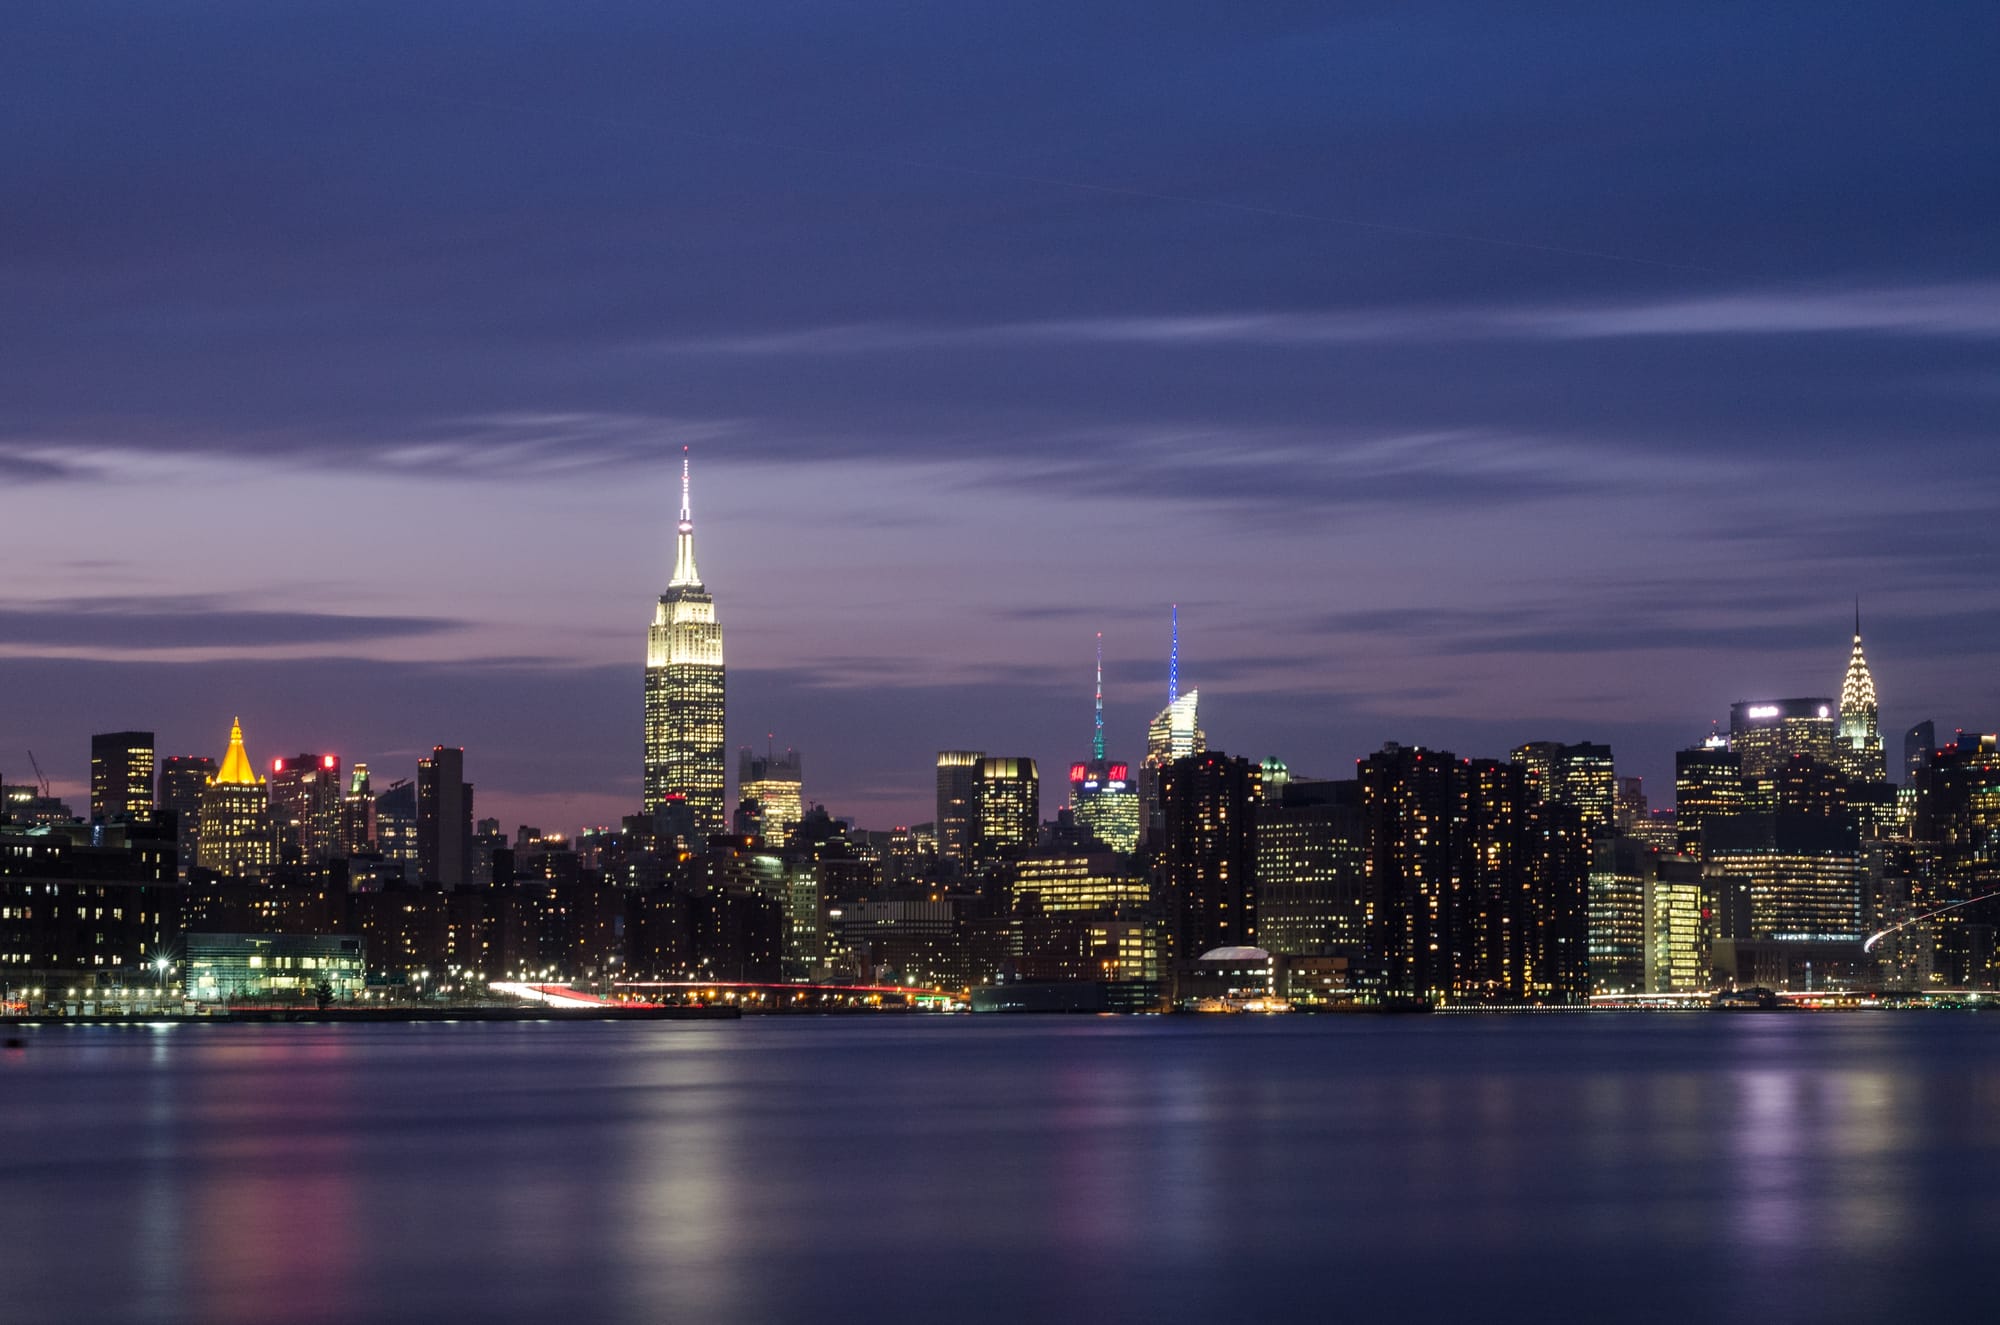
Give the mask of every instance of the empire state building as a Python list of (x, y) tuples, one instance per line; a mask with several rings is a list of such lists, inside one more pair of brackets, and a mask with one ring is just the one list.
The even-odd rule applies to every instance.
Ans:
[(716, 621), (713, 597), (705, 588), (696, 568), (689, 497), (689, 470), (685, 447), (675, 566), (668, 588), (659, 598), (648, 635), (644, 701), (644, 805), (648, 815), (681, 801), (690, 808), (697, 832), (720, 832), (725, 825), (725, 675), (721, 626)]

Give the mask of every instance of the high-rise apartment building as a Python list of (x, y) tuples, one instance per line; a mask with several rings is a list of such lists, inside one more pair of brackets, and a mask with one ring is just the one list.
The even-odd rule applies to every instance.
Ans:
[(315, 864), (338, 854), (341, 800), (340, 758), (332, 754), (301, 754), (289, 759), (273, 759), (269, 785), (274, 816), (278, 824), (280, 864)]
[(1851, 654), (1840, 692), (1839, 721), (1835, 765), (1851, 780), (1863, 782), (1882, 782), (1887, 776), (1875, 685), (1863, 652), (1859, 607), (1857, 602)]
[(155, 741), (152, 732), (126, 731), (92, 735), (91, 742), (91, 821), (98, 823), (151, 821), (154, 808)]
[(754, 802), (757, 808), (756, 832), (770, 848), (784, 845), (793, 829), (803, 818), (802, 775), (802, 754), (789, 747), (782, 757), (769, 751), (761, 757), (746, 746), (739, 750), (738, 795), (744, 802)]
[(977, 835), (980, 775), (985, 759), (984, 752), (963, 750), (939, 751), (936, 763), (936, 812), (935, 827), (938, 853), (943, 858), (962, 865), (971, 862)]
[(1702, 872), (1700, 864), (1687, 856), (1654, 856), (1653, 869), (1646, 874), (1644, 892), (1645, 939), (1644, 988), (1648, 993), (1689, 993), (1709, 987), (1710, 961), (1704, 932)]
[(985, 758), (980, 764), (973, 854), (976, 859), (985, 860), (1032, 851), (1036, 845), (1040, 819), (1040, 796), (1038, 770), (1033, 758)]
[(260, 879), (276, 862), (276, 835), (266, 780), (256, 772), (245, 748), (239, 720), (232, 725), (228, 748), (220, 769), (204, 784), (199, 813), (199, 842), (197, 858), (199, 866), (232, 879)]
[(1161, 766), (1159, 782), (1164, 828), (1161, 846), (1161, 898), (1165, 907), (1171, 955), (1186, 961), (1216, 948), (1255, 945), (1258, 939), (1256, 814), (1262, 798), (1260, 765), (1213, 750), (1180, 757)]
[(687, 805), (696, 833), (721, 832), (725, 826), (725, 677), (722, 630), (716, 619), (714, 600), (700, 578), (695, 561), (688, 461), (684, 454), (675, 567), (667, 589), (659, 598), (648, 635), (644, 727), (644, 804), (648, 814), (657, 814), (675, 797)]
[(464, 781), (463, 748), (436, 746), (430, 757), (419, 760), (416, 792), (417, 814), (416, 832), (419, 881), (449, 890), (467, 885), (473, 823), (473, 786)]

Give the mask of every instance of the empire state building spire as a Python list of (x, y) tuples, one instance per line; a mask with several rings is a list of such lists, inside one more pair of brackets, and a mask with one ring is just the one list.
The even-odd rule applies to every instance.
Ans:
[(694, 558), (688, 453), (684, 447), (675, 567), (671, 581), (657, 601), (647, 638), (644, 702), (644, 806), (665, 831), (697, 835), (720, 831), (725, 823), (725, 675), (722, 629), (717, 620), (714, 598), (702, 582)]
[(683, 446), (683, 470), (681, 478), (681, 499), (677, 529), (676, 561), (669, 587), (699, 586), (701, 582), (695, 561), (690, 501), (690, 474), (688, 448)]

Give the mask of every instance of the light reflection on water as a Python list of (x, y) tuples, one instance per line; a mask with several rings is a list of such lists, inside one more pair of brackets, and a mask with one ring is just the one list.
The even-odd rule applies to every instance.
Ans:
[(0, 1196), (8, 1320), (507, 1320), (813, 1321), (1427, 1318), (1672, 1320), (1912, 1318), (1979, 1298), (1989, 1223), (2000, 1198), (1991, 1110), (2000, 1098), (2000, 1024), (1974, 1016), (1688, 1015), (1548, 1018), (1291, 1019), (778, 1019), (709, 1025), (230, 1027), (42, 1030), (0, 1059)]

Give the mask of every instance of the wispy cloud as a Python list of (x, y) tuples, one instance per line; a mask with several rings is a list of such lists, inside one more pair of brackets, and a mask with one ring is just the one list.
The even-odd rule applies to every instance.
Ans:
[(672, 353), (778, 357), (899, 353), (977, 345), (1129, 345), (1181, 348), (1228, 346), (1290, 348), (1385, 342), (1513, 340), (1589, 340), (1646, 337), (1844, 334), (1985, 339), (2000, 336), (2000, 281), (1834, 289), (1757, 289), (1687, 298), (1562, 305), (1393, 306), (1311, 311), (1225, 311), (1072, 318), (969, 325), (880, 322), (838, 324), (777, 332), (685, 338), (658, 342), (654, 348)]
[(464, 624), (450, 618), (347, 614), (243, 607), (225, 598), (195, 594), (152, 597), (98, 597), (0, 601), (0, 645), (144, 652), (194, 648), (251, 648), (358, 642), (437, 634)]

